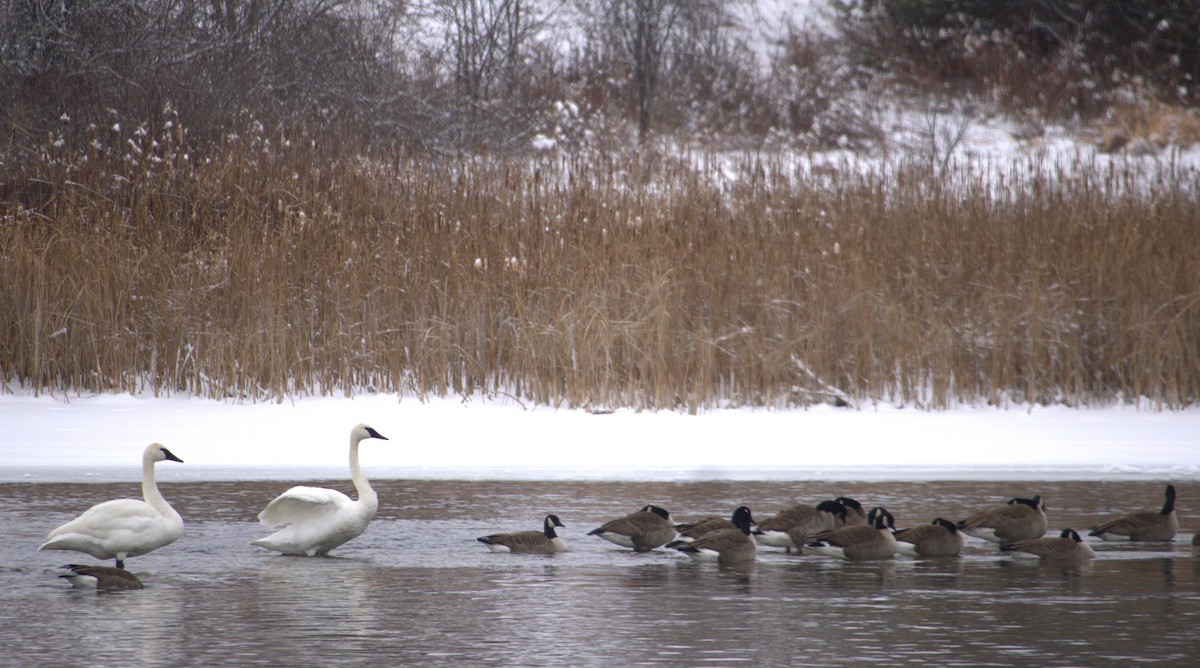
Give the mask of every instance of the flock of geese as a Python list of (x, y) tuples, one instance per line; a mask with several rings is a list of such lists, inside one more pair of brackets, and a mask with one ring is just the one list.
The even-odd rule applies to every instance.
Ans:
[[(865, 512), (861, 503), (843, 496), (813, 505), (797, 504), (756, 523), (749, 508), (739, 506), (728, 520), (711, 516), (691, 523), (675, 523), (666, 509), (648, 504), (637, 512), (612, 520), (587, 533), (642, 553), (660, 547), (677, 550), (699, 561), (735, 563), (755, 560), (761, 546), (857, 561), (889, 559), (898, 554), (915, 558), (957, 557), (964, 547), (964, 534), (997, 544), (1002, 551), (1049, 560), (1078, 560), (1094, 557), (1094, 549), (1072, 528), (1063, 529), (1057, 536), (1045, 537), (1048, 526), (1044, 502), (1038, 494), (1032, 498), (1013, 498), (1005, 504), (989, 507), (956, 522), (939, 517), (927, 524), (896, 530), (893, 514), (880, 506)], [(1176, 490), (1168, 484), (1162, 509), (1127, 513), (1092, 527), (1088, 535), (1106, 541), (1172, 541), (1179, 528), (1175, 508)], [(532, 531), (488, 536), (478, 539), (492, 548), (506, 551), (550, 553), (567, 549), (554, 528), (561, 525), (556, 516), (548, 515), (542, 532)], [(1200, 532), (1191, 541), (1200, 546)]]
[[(940, 517), (927, 524), (896, 530), (894, 516), (882, 506), (865, 511), (861, 503), (845, 496), (812, 505), (797, 504), (757, 522), (747, 506), (736, 507), (729, 519), (709, 516), (689, 523), (676, 523), (666, 509), (654, 504), (606, 523), (587, 533), (641, 553), (662, 547), (678, 551), (696, 560), (730, 564), (754, 561), (763, 546), (854, 561), (892, 559), (896, 554), (919, 558), (958, 557), (964, 545), (963, 534), (998, 544), (1002, 551), (1051, 560), (1080, 560), (1094, 556), (1093, 548), (1074, 530), (1066, 527), (1058, 536), (1046, 537), (1047, 519), (1042, 497), (1038, 495), (983, 509), (957, 522)], [(78, 588), (141, 589), (141, 580), (124, 568), (125, 560), (170, 545), (182, 535), (183, 520), (158, 491), (154, 466), (161, 461), (183, 462), (160, 443), (152, 443), (143, 451), (142, 500), (120, 499), (100, 503), (50, 532), (39, 550), (79, 551), (101, 560), (115, 559), (115, 567), (72, 564), (63, 576)], [(389, 440), (370, 426), (359, 423), (350, 432), (350, 475), (358, 496), (357, 501), (334, 489), (294, 486), (275, 498), (256, 516), (263, 525), (282, 529), (250, 543), (285, 555), (321, 556), (363, 533), (377, 512), (378, 498), (359, 466), (359, 444), (366, 439)], [(1093, 526), (1088, 535), (1103, 540), (1140, 541), (1172, 541), (1179, 529), (1174, 485), (1167, 485), (1162, 509), (1127, 513)], [(542, 530), (490, 534), (476, 539), (493, 552), (549, 554), (567, 551), (567, 545), (556, 529), (564, 527), (557, 514), (544, 517)], [(1199, 531), (1191, 543), (1200, 546)]]

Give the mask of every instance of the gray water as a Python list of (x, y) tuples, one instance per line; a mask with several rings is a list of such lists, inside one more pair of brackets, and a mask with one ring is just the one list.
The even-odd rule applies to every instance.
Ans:
[[(1086, 528), (1105, 515), (1161, 505), (1163, 482), (700, 483), (494, 482), (375, 480), (381, 511), (366, 533), (325, 558), (283, 557), (246, 544), (268, 532), (252, 518), (288, 482), (167, 482), (160, 487), (188, 523), (179, 542), (126, 563), (147, 585), (142, 591), (103, 593), (73, 589), (57, 576), (63, 563), (99, 563), (80, 553), (35, 551), (47, 532), (98, 501), (139, 495), (137, 483), (0, 483), (0, 589), (0, 665), (177, 666), (250, 665), (720, 665), (997, 665), (1191, 665), (1200, 646), (1200, 563), (1189, 543), (1200, 501), (1200, 482), (1177, 483), (1183, 530), (1172, 545), (1096, 544), (1097, 558), (1077, 565), (1049, 565), (1002, 555), (992, 545), (971, 539), (960, 559), (846, 563), (763, 548), (756, 563), (741, 569), (696, 563), (671, 551), (634, 554), (585, 533), (599, 524), (651, 502), (667, 507), (679, 521), (748, 505), (763, 518), (790, 503), (846, 495), (893, 510), (899, 526), (923, 523), (938, 515), (953, 519), (1014, 496), (1044, 495), (1052, 528)], [(547, 512), (559, 514), (571, 552), (551, 556), (490, 553), (473, 538), (490, 532), (538, 528)], [(352, 493), (346, 480), (317, 482)]]

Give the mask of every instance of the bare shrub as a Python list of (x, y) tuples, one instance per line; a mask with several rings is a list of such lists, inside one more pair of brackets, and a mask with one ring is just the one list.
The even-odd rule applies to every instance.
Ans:
[(963, 91), (994, 98), (1002, 107), (1020, 114), (1031, 108), (1052, 119), (1097, 118), (1130, 82), (1138, 83), (1169, 104), (1193, 104), (1200, 91), (1195, 84), (1200, 73), (1200, 53), (1196, 46), (1200, 28), (1200, 12), (1194, 2), (1101, 2), (1025, 0), (1007, 3), (912, 2), (905, 0), (869, 0), (859, 3), (841, 2), (844, 33), (865, 62), (887, 71), (904, 82), (956, 93)]

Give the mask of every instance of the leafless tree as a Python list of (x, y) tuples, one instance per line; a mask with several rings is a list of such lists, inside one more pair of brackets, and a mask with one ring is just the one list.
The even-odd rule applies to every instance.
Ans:
[[(628, 76), (640, 143), (648, 138), (655, 120), (656, 104), (662, 91), (663, 78), (673, 66), (696, 62), (696, 57), (711, 49), (733, 22), (733, 10), (737, 2), (722, 2), (718, 0), (580, 0), (584, 15), (590, 16), (595, 25), (596, 45), (605, 57)], [(672, 74), (682, 78), (687, 74), (674, 67)]]
[(462, 94), (471, 100), (485, 100), (497, 93), (503, 94), (509, 92), (528, 41), (541, 22), (535, 10), (521, 0), (426, 0), (421, 9), (446, 31), (445, 41), (453, 56), (454, 79)]

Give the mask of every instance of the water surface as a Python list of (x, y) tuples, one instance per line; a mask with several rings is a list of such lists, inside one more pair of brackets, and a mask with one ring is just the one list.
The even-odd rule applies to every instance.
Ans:
[[(977, 509), (1016, 496), (1044, 495), (1052, 528), (1086, 528), (1108, 514), (1161, 505), (1163, 482), (755, 482), (649, 483), (376, 480), (382, 508), (367, 533), (324, 558), (282, 557), (247, 544), (266, 533), (253, 516), (289, 482), (164, 482), (161, 489), (187, 521), (183, 538), (171, 546), (127, 562), (148, 586), (142, 591), (102, 594), (72, 589), (57, 576), (63, 563), (98, 563), (86, 554), (35, 551), (47, 531), (99, 501), (139, 494), (137, 483), (0, 483), (0, 584), (6, 593), (0, 615), (0, 665), (384, 665), (462, 663), (481, 665), (850, 665), (876, 661), (889, 665), (1188, 665), (1196, 650), (1195, 629), (1200, 627), (1200, 564), (1189, 543), (1200, 482), (1177, 483), (1184, 530), (1171, 545), (1096, 544), (1098, 558), (1080, 565), (1046, 565), (1002, 555), (992, 545), (970, 539), (963, 558), (850, 564), (763, 548), (756, 563), (740, 569), (697, 564), (673, 552), (635, 554), (585, 534), (603, 521), (652, 502), (670, 509), (678, 520), (728, 512), (746, 503), (762, 518), (791, 503), (845, 495), (892, 510), (901, 526), (927, 522), (937, 515), (958, 520)], [(492, 554), (473, 539), (485, 533), (537, 528), (548, 511), (560, 515), (571, 552), (551, 556)], [(343, 479), (316, 483), (353, 492)]]

